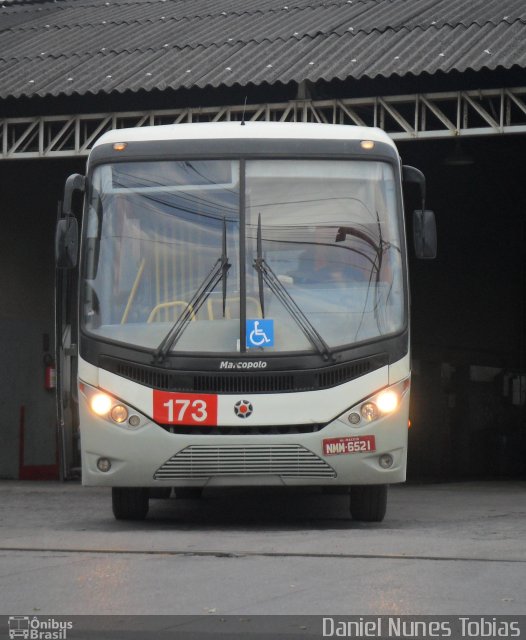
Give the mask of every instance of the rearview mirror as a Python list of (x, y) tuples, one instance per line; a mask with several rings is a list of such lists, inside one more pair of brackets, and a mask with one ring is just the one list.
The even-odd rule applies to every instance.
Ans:
[(416, 257), (420, 259), (432, 259), (436, 258), (437, 252), (437, 239), (435, 215), (433, 211), (429, 210), (415, 210), (413, 213), (413, 230), (414, 248)]
[(418, 169), (414, 167), (407, 165), (402, 165), (402, 179), (404, 183), (413, 183), (418, 185), (420, 189), (421, 198), (422, 206), (422, 210), (425, 210), (426, 188), (426, 180), (424, 174)]
[(73, 195), (78, 191), (84, 194), (85, 188), (85, 177), (79, 174), (72, 174), (67, 179), (65, 184), (64, 193), (63, 206), (62, 210), (64, 216), (73, 215)]
[(56, 227), (55, 244), (55, 256), (57, 269), (70, 269), (75, 267), (77, 263), (78, 253), (78, 224), (77, 219), (73, 216), (69, 215), (59, 220)]

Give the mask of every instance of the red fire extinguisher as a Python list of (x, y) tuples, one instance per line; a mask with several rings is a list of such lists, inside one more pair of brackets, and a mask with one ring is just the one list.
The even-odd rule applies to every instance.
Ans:
[(44, 386), (46, 390), (52, 390), (56, 388), (56, 369), (54, 360), (50, 354), (45, 354), (44, 359), (45, 374), (44, 381)]

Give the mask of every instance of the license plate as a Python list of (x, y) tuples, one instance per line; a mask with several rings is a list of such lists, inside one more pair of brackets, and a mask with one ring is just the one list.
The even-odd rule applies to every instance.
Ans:
[(342, 454), (363, 453), (376, 451), (375, 436), (373, 435), (364, 435), (362, 436), (354, 436), (326, 439), (323, 440), (323, 451), (325, 456)]
[(154, 389), (153, 394), (153, 417), (156, 422), (163, 424), (168, 424), (192, 426), (217, 426), (217, 410), (218, 404), (217, 395), (203, 394), (190, 394), (158, 391)]

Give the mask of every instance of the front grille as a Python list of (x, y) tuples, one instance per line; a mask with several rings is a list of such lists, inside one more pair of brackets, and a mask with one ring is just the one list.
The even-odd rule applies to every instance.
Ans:
[(365, 359), (320, 371), (315, 374), (316, 378), (316, 388), (320, 389), (333, 387), (366, 374), (372, 370), (372, 359)]
[(266, 425), (247, 427), (249, 426), (222, 426), (206, 427), (163, 424), (158, 425), (173, 434), (186, 435), (221, 435), (283, 435), (313, 433), (320, 431), (326, 425), (320, 424), (286, 425)]
[(161, 390), (186, 392), (220, 394), (263, 393), (277, 393), (320, 390), (333, 387), (352, 380), (387, 365), (387, 358), (385, 353), (339, 365), (329, 366), (322, 369), (288, 372), (226, 372), (172, 371), (145, 365), (140, 365), (107, 357), (100, 357), (99, 366), (104, 369), (145, 386)]
[(154, 473), (154, 480), (200, 479), (218, 476), (278, 476), (286, 478), (336, 478), (336, 472), (329, 464), (307, 449), (299, 445), (288, 444), (286, 445), (236, 445), (226, 446), (192, 445), (175, 454)]
[(258, 393), (275, 392), (276, 390), (285, 391), (294, 391), (294, 375), (262, 375), (246, 374), (242, 375), (216, 374), (208, 374), (206, 375), (196, 375), (193, 382), (195, 391), (223, 394)]

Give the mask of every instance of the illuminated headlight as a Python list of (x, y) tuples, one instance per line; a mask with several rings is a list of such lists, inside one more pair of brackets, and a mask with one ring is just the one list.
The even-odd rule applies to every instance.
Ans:
[(112, 406), (112, 398), (108, 395), (104, 393), (97, 393), (91, 397), (90, 401), (90, 405), (91, 409), (95, 414), (100, 416), (104, 416), (108, 414)]
[(147, 423), (148, 419), (139, 414), (124, 403), (111, 395), (84, 383), (79, 383), (79, 392), (86, 398), (90, 410), (96, 415), (114, 424), (131, 429), (135, 429)]
[(381, 414), (386, 414), (394, 412), (397, 408), (399, 403), (399, 397), (396, 391), (390, 389), (380, 393), (377, 397), (376, 402), (378, 409)]
[(126, 421), (128, 417), (128, 411), (125, 406), (121, 404), (116, 404), (111, 410), (110, 415), (112, 419), (117, 423), (122, 423)]
[(365, 402), (361, 407), (360, 412), (362, 416), (366, 421), (371, 422), (377, 419), (379, 415), (378, 408), (373, 402)]
[(360, 427), (377, 420), (398, 410), (402, 399), (409, 388), (410, 383), (410, 379), (408, 378), (400, 382), (371, 396), (349, 410), (338, 419), (353, 427)]

